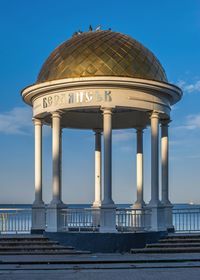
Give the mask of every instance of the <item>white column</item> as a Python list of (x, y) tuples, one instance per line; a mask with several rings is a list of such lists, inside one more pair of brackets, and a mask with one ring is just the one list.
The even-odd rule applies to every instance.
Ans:
[(33, 119), (34, 124), (35, 128), (35, 202), (33, 203), (39, 204), (43, 204), (42, 197), (42, 121), (39, 119)]
[(166, 121), (162, 121), (161, 126), (161, 155), (162, 173), (162, 203), (165, 205), (171, 204), (169, 200), (168, 179), (169, 181), (168, 166), (168, 126), (169, 121), (167, 119)]
[(168, 168), (169, 162), (169, 145), (168, 134), (169, 120), (163, 120), (161, 123), (161, 158), (162, 178), (162, 198), (161, 202), (164, 208), (164, 218), (165, 228), (170, 232), (174, 232), (174, 229), (172, 215), (172, 207), (173, 207), (169, 199), (169, 166)]
[(62, 158), (61, 154), (62, 148), (61, 149), (62, 143), (61, 122), (61, 116), (59, 112), (53, 112), (52, 115), (52, 146), (53, 168), (53, 174), (52, 183), (53, 187), (52, 189), (53, 195), (52, 200), (48, 207), (47, 212), (47, 232), (57, 232), (61, 230), (63, 226), (63, 216), (61, 212), (66, 206), (62, 201), (61, 194), (61, 158)]
[(44, 203), (42, 199), (42, 123), (41, 119), (38, 119), (34, 118), (33, 120), (35, 131), (35, 199), (32, 206), (32, 232), (39, 232), (44, 230), (45, 226), (45, 207)]
[(104, 108), (103, 111), (103, 125), (104, 147), (104, 198), (102, 202), (100, 216), (100, 232), (116, 232), (116, 208), (114, 203), (112, 199), (112, 109), (110, 108)]
[(151, 210), (151, 230), (154, 231), (161, 231), (166, 230), (165, 223), (165, 216), (164, 209), (160, 202), (159, 197), (159, 115), (158, 113), (154, 111), (151, 116), (151, 199), (149, 203), (149, 206)]
[(145, 206), (145, 204), (143, 198), (143, 176), (144, 178), (143, 171), (143, 129), (144, 128), (140, 127), (136, 129), (137, 137), (137, 145), (136, 164), (136, 176), (137, 194), (137, 199), (134, 205), (133, 204), (133, 208), (138, 209), (140, 209)]
[(58, 203), (62, 203), (61, 198), (61, 129), (60, 120), (61, 118), (60, 113), (56, 112), (55, 111), (52, 115), (52, 146), (53, 166), (53, 197), (52, 202), (58, 204)]
[(112, 111), (110, 108), (106, 109), (103, 110), (103, 126), (104, 146), (104, 198), (102, 202), (102, 205), (111, 206), (115, 205), (112, 199)]
[(101, 178), (102, 180), (101, 171), (101, 131), (99, 130), (95, 130), (95, 200), (93, 204), (93, 207), (97, 208), (101, 206)]
[(154, 206), (158, 206), (159, 204), (159, 115), (157, 112), (153, 112), (151, 116), (151, 198), (150, 205)]

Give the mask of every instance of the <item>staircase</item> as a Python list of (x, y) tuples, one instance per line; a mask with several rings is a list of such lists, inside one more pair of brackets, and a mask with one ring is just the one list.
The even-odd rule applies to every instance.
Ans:
[(41, 235), (14, 235), (10, 236), (6, 235), (7, 236), (0, 236), (0, 255), (34, 255), (32, 254), (39, 255), (48, 255), (46, 254), (55, 255), (67, 255), (71, 254), (75, 255), (82, 254), (87, 254), (91, 252), (86, 251), (78, 251), (73, 248), (74, 247), (68, 246), (62, 246), (56, 241), (50, 241), (48, 238)]
[(147, 244), (145, 248), (139, 249), (131, 249), (131, 253), (136, 254), (140, 253), (143, 254), (152, 254), (157, 253), (155, 254), (166, 253), (200, 253), (200, 234), (190, 234), (184, 235), (174, 234), (162, 239), (160, 239), (158, 243), (152, 244)]

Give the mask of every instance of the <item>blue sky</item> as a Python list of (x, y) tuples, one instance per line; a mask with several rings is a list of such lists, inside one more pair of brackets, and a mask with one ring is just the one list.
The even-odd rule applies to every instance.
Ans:
[[(117, 31), (130, 35), (148, 47), (159, 59), (166, 71), (169, 81), (182, 87), (184, 94), (182, 101), (175, 106), (172, 111), (172, 121), (170, 129), (170, 197), (173, 202), (186, 202), (193, 201), (200, 204), (200, 74), (200, 4), (198, 0), (166, 1), (150, 0), (136, 1), (132, 0), (116, 1), (68, 1), (64, 0), (50, 1), (0, 0), (0, 91), (1, 95), (0, 110), (0, 186), (1, 192), (0, 203), (31, 203), (34, 198), (34, 147), (31, 109), (24, 104), (20, 96), (20, 90), (29, 85), (34, 83), (44, 61), (55, 47), (71, 37), (72, 33), (79, 29), (86, 31), (91, 23), (94, 27), (101, 24), (103, 29), (111, 27), (113, 31)], [(94, 156), (93, 152), (94, 140), (92, 131), (65, 130), (63, 134), (63, 200), (67, 203), (92, 202), (94, 194)], [(135, 201), (135, 130), (114, 131), (113, 142), (113, 197), (116, 202), (131, 203)], [(47, 204), (51, 199), (51, 131), (45, 127), (44, 134), (44, 199)], [(147, 202), (150, 198), (150, 130), (146, 129), (144, 137), (145, 165), (145, 198)]]

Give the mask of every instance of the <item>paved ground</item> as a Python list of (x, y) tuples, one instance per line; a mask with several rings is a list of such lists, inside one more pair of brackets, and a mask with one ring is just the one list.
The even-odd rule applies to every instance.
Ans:
[(129, 254), (98, 254), (74, 256), (54, 255), (25, 256), (21, 255), (11, 256), (4, 256), (0, 255), (0, 280), (46, 280), (46, 279), (50, 280), (54, 279), (59, 280), (63, 279), (106, 280), (119, 280), (136, 280), (152, 280), (163, 280), (168, 279), (183, 280), (187, 279), (196, 280), (200, 280), (200, 256), (199, 252), (194, 254), (144, 254), (137, 255)]
[(67, 271), (65, 270), (43, 271), (45, 270), (39, 271), (0, 271), (0, 279), (5, 280), (40, 280), (40, 279), (44, 280), (48, 279), (49, 280), (55, 280), (53, 279), (59, 280), (63, 279), (78, 280), (130, 280), (166, 280), (180, 280), (178, 279), (185, 280), (191, 279), (194, 280), (200, 280), (200, 269), (188, 269), (190, 268), (179, 269), (129, 269), (119, 270), (115, 269), (105, 270), (92, 270), (90, 271), (86, 270), (80, 271), (82, 270), (71, 270)]

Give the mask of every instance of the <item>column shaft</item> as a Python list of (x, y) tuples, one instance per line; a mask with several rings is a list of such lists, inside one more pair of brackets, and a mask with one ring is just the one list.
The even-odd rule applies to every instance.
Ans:
[(35, 199), (32, 206), (32, 218), (31, 233), (41, 233), (44, 231), (46, 223), (45, 216), (45, 205), (42, 199), (42, 121), (39, 119), (33, 119), (35, 130)]
[(101, 205), (101, 132), (100, 130), (96, 130), (95, 133), (95, 200), (93, 204), (94, 207), (100, 207)]
[(151, 116), (151, 199), (150, 204), (155, 206), (159, 204), (159, 116), (157, 112), (153, 112)]
[(60, 202), (61, 202), (61, 130), (60, 119), (61, 117), (59, 113), (58, 112), (54, 112), (52, 115), (52, 146), (53, 166), (53, 202), (57, 203)]
[(39, 119), (34, 119), (35, 133), (35, 203), (43, 203), (42, 198), (42, 121)]
[(142, 128), (138, 128), (136, 132), (137, 134), (137, 146), (136, 165), (136, 176), (137, 194), (137, 199), (134, 206), (136, 208), (140, 208), (144, 206), (145, 204), (143, 198), (143, 130)]
[(168, 122), (162, 122), (161, 127), (161, 155), (162, 173), (162, 203), (166, 205), (169, 204), (170, 204), (169, 198), (168, 187), (168, 180), (169, 176), (168, 171)]
[(112, 199), (112, 109), (110, 108), (104, 108), (103, 111), (103, 125), (104, 147), (104, 198), (102, 202), (100, 213), (100, 232), (116, 232), (116, 210), (115, 205)]
[(61, 157), (62, 149), (62, 141), (61, 120), (61, 116), (59, 112), (53, 112), (52, 115), (52, 146), (53, 168), (53, 179), (52, 177), (53, 191), (52, 189), (53, 195), (52, 200), (48, 207), (47, 212), (47, 227), (46, 231), (49, 232), (57, 232), (63, 229), (64, 222), (62, 213), (62, 209), (66, 208), (66, 205), (63, 204), (61, 196), (61, 182), (62, 184), (61, 175), (61, 164), (62, 164), (61, 160), (62, 156)]
[(113, 205), (114, 203), (112, 199), (112, 113), (111, 109), (104, 109), (103, 112), (103, 126), (104, 146), (104, 198), (102, 204), (103, 205)]

